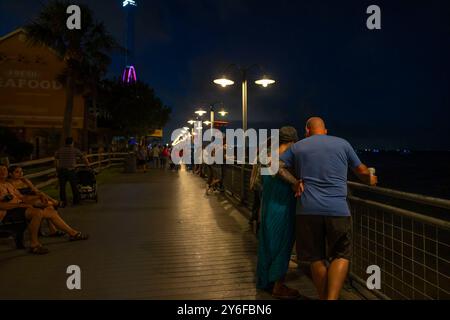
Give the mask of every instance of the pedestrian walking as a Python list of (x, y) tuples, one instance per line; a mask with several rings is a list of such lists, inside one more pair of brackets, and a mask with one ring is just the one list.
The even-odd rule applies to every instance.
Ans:
[(60, 194), (60, 206), (63, 207), (67, 205), (66, 185), (69, 181), (71, 187), (73, 198), (73, 205), (79, 204), (80, 200), (80, 196), (77, 188), (76, 173), (75, 171), (78, 160), (83, 160), (86, 166), (90, 166), (89, 162), (86, 156), (78, 149), (74, 147), (74, 143), (73, 138), (68, 137), (65, 141), (65, 145), (61, 148), (55, 153), (55, 165), (57, 170), (57, 174), (59, 182)]
[[(313, 281), (321, 300), (337, 300), (347, 275), (352, 254), (352, 222), (350, 210), (347, 201), (347, 181), (348, 167), (350, 167), (359, 179), (369, 185), (377, 184), (377, 179), (360, 160), (351, 145), (344, 139), (327, 135), (327, 131), (324, 121), (320, 118), (315, 117), (308, 120), (305, 130), (306, 138), (296, 143), (280, 156), (280, 168), (279, 173), (282, 178), (291, 184), (299, 200), (297, 204), (296, 230), (297, 256), (300, 261), (309, 262)], [(291, 173), (289, 169), (296, 171), (294, 177)]]

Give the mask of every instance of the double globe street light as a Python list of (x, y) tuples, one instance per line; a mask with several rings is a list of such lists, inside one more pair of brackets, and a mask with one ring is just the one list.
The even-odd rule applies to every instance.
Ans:
[(210, 105), (209, 107), (210, 111), (210, 120), (207, 120), (203, 121), (202, 118), (206, 113), (209, 113), (202, 108), (201, 108), (195, 111), (196, 116), (195, 119), (196, 120), (192, 119), (186, 122), (190, 125), (190, 128), (185, 127), (184, 129), (192, 129), (190, 133), (191, 136), (195, 136), (197, 134), (196, 130), (202, 130), (203, 128), (203, 124), (213, 129), (216, 123), (215, 116), (215, 107), (218, 105), (222, 106), (218, 114), (222, 116), (223, 117), (225, 117), (228, 113), (223, 107), (223, 103), (219, 102), (211, 104)]
[[(261, 73), (262, 69), (259, 65), (255, 64), (248, 67), (242, 67), (235, 64), (230, 64), (225, 70), (224, 74), (232, 70), (236, 70), (240, 73), (241, 77), (242, 89), (242, 124), (244, 132), (247, 131), (247, 124), (248, 102), (248, 84), (250, 72), (255, 69), (258, 69)], [(214, 80), (213, 82), (218, 85), (224, 88), (234, 85), (235, 82), (226, 76), (222, 76), (222, 77)], [(254, 80), (255, 84), (259, 85), (265, 88), (275, 83), (275, 80), (269, 78), (265, 76), (262, 78)]]
[[(248, 106), (248, 83), (251, 70), (252, 71), (255, 69), (262, 73), (262, 67), (256, 64), (246, 67), (242, 67), (236, 64), (231, 64), (226, 68), (224, 73), (225, 75), (232, 70), (236, 71), (240, 74), (241, 78), (242, 92), (242, 128), (245, 133), (248, 128), (247, 120)], [(234, 81), (229, 78), (223, 75), (222, 77), (214, 80), (213, 82), (218, 85), (224, 88), (234, 85)], [(266, 88), (270, 85), (274, 84), (275, 80), (271, 79), (266, 76), (262, 76), (264, 77), (257, 79), (253, 79), (256, 84)], [(245, 160), (241, 167), (241, 201), (244, 201), (245, 197)]]
[[(224, 117), (229, 113), (223, 109), (223, 103), (219, 102), (217, 102), (215, 103), (210, 104), (209, 108), (210, 110), (210, 118), (209, 122), (208, 120), (203, 122), (205, 125), (210, 126), (211, 129), (214, 129), (215, 119), (215, 107), (216, 105), (220, 105), (222, 106), (221, 111), (217, 112), (223, 117)], [(204, 116), (207, 112), (202, 108), (198, 109), (200, 110), (195, 111), (195, 115), (196, 114), (200, 117)]]

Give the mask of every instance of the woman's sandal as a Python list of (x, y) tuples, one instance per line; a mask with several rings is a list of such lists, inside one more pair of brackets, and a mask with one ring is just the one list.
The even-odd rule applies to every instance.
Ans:
[(59, 231), (54, 232), (56, 233), (48, 234), (47, 237), (52, 238), (57, 238), (64, 237), (66, 233), (63, 232), (58, 230)]
[(84, 234), (80, 232), (79, 231), (76, 235), (72, 236), (70, 236), (69, 241), (78, 241), (87, 240), (89, 237), (89, 235)]
[(42, 245), (35, 247), (30, 247), (29, 251), (31, 254), (40, 255), (44, 255), (49, 253), (49, 250), (46, 248), (42, 247)]

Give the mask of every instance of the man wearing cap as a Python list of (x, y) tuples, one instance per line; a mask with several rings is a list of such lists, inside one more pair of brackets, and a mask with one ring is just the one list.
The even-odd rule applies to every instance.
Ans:
[[(280, 167), (279, 174), (283, 179), (291, 184), (298, 198), (296, 230), (297, 253), (299, 261), (304, 261), (310, 264), (312, 278), (320, 298), (324, 300), (335, 300), (339, 298), (340, 291), (346, 278), (352, 253), (352, 222), (349, 207), (347, 201), (347, 174), (349, 165), (360, 180), (369, 185), (376, 185), (377, 179), (359, 159), (351, 145), (344, 139), (327, 135), (327, 131), (324, 121), (320, 118), (315, 117), (308, 120), (306, 127), (306, 138), (296, 143), (280, 157)], [(288, 169), (294, 169), (296, 177), (292, 175)]]

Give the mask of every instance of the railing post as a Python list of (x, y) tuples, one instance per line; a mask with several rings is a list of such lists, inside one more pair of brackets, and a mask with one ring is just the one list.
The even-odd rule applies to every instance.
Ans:
[(235, 195), (234, 188), (234, 182), (235, 178), (234, 178), (235, 176), (234, 171), (235, 171), (233, 166), (230, 167), (231, 171), (231, 183), (230, 190), (232, 195)]
[(245, 195), (245, 164), (242, 164), (241, 169), (241, 182), (240, 180), (241, 188), (241, 203), (244, 204), (246, 196)]

